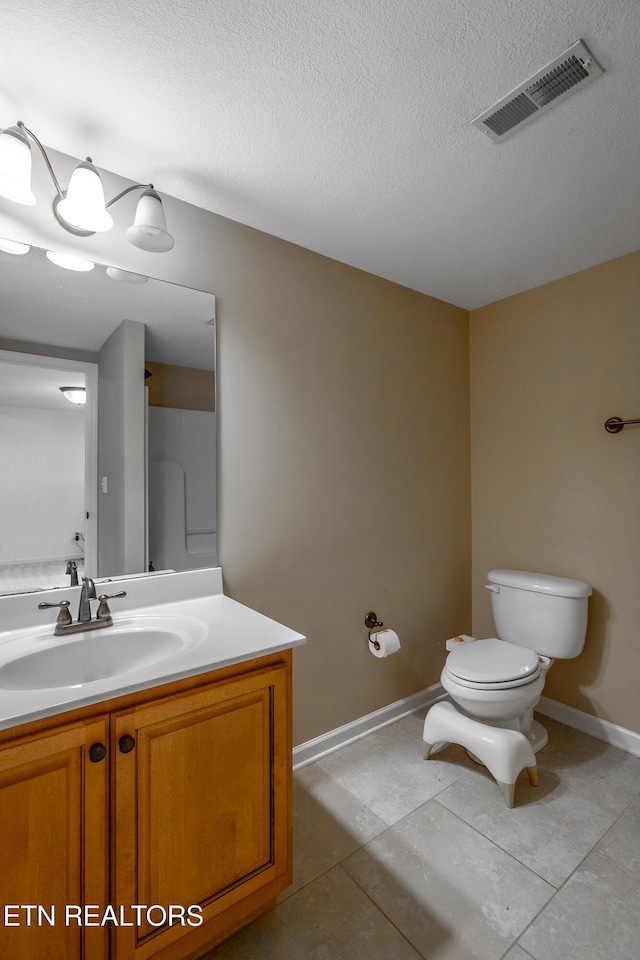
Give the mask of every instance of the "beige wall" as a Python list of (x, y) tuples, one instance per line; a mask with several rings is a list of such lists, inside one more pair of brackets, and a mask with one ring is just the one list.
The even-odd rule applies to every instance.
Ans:
[(556, 663), (548, 676), (545, 694), (564, 703), (640, 732), (640, 585), (640, 426), (630, 426), (613, 436), (603, 426), (607, 417), (640, 418), (640, 253), (635, 253), (471, 312), (471, 374), (473, 565), (474, 630), (479, 636), (492, 633), (489, 596), (484, 587), (486, 571), (494, 567), (521, 568), (584, 579), (593, 585), (587, 641), (580, 659)]
[[(470, 552), (468, 394), (468, 313), (266, 235), (229, 223), (224, 254), (231, 273), (218, 272), (221, 449), (219, 543), (227, 593), (304, 633), (309, 642), (294, 655), (294, 742), (304, 742), (438, 681), (446, 637), (470, 625), (469, 556)], [(369, 654), (364, 617), (371, 609), (401, 636), (402, 652), (383, 661)]]

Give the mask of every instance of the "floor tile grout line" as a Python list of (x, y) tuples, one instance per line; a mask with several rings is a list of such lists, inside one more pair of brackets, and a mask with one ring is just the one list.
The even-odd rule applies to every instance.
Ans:
[[(555, 898), (569, 878), (567, 878), (558, 888), (553, 884), (541, 876), (529, 866), (523, 863), (493, 840), (474, 827), (453, 811), (438, 802), (437, 797), (432, 797), (419, 807), (415, 809), (417, 810), (433, 801), (467, 827), (500, 850), (511, 859), (533, 876), (538, 878), (553, 890), (547, 901), (543, 904), (541, 908), (518, 935), (516, 939), (509, 945), (502, 958), (503, 959), (515, 945), (519, 945), (519, 940), (532, 925), (535, 921), (547, 908)], [(389, 830), (394, 827), (407, 817), (411, 816), (416, 811), (412, 811), (393, 824), (388, 826), (386, 830), (359, 847), (358, 850), (346, 856), (335, 865), (341, 866), (344, 871), (358, 886), (368, 897), (386, 918), (395, 927), (395, 923), (391, 919), (377, 903), (370, 897), (366, 890), (360, 884), (356, 878), (352, 876), (349, 872), (342, 864), (357, 852), (363, 849), (371, 843), (384, 835)], [(590, 854), (594, 851), (592, 847), (580, 863)], [(423, 957), (425, 956), (412, 944), (410, 945)], [(537, 960), (533, 956), (531, 960)]]
[[(316, 763), (338, 788), (348, 794), (353, 800), (366, 808), (368, 812), (374, 816), (383, 823), (385, 823), (385, 829), (387, 829), (394, 824), (388, 824), (384, 818), (374, 811), (372, 807), (365, 801), (344, 784), (335, 778), (326, 768), (322, 766), (322, 761), (318, 760)], [(308, 767), (304, 769), (311, 769)], [(367, 844), (369, 841), (365, 841)]]
[[(618, 824), (621, 819), (628, 810), (631, 805), (639, 798), (636, 795), (629, 803), (602, 835), (594, 844), (590, 852), (598, 852), (594, 850)], [(605, 856), (604, 859), (608, 859)]]
[(349, 858), (347, 856), (335, 866), (339, 866), (343, 872), (358, 888), (366, 897), (374, 907), (416, 953), (420, 957), (424, 960), (429, 960), (408, 937), (387, 914), (380, 904), (378, 904), (356, 878), (351, 875), (342, 864)]
[(632, 873), (619, 863), (616, 862), (600, 851), (594, 848), (589, 852), (596, 856), (597, 856), (615, 869), (623, 873), (628, 877), (636, 884), (640, 887), (640, 878)]
[[(533, 927), (536, 922), (545, 912), (557, 896), (560, 891), (564, 886), (564, 882), (561, 887), (557, 888), (553, 894), (545, 904), (540, 909), (520, 933), (509, 949), (511, 950), (515, 945), (519, 946), (521, 950), (525, 950), (528, 956), (532, 956), (528, 950), (527, 952), (520, 942), (527, 932)], [(537, 960), (534, 955), (532, 960)]]
[[(609, 807), (604, 805), (601, 801), (594, 799), (585, 791), (580, 788), (580, 784), (572, 784), (568, 783), (562, 778), (561, 774), (551, 767), (541, 766), (538, 769), (552, 775), (558, 778), (559, 782), (563, 784), (567, 790), (578, 795), (598, 807), (605, 812), (611, 814), (617, 813)], [(625, 813), (634, 802), (640, 798), (640, 791), (629, 800), (627, 804), (616, 816), (616, 820)]]
[[(640, 795), (638, 793), (606, 829), (602, 835), (596, 839), (579, 863), (558, 886), (540, 875), (537, 871), (521, 860), (514, 854), (508, 850), (498, 841), (484, 833), (476, 826), (464, 818), (462, 814), (456, 813), (443, 803), (439, 804), (446, 809), (469, 827), (473, 829), (480, 835), (494, 844), (527, 869), (544, 881), (559, 890), (565, 883), (587, 856), (596, 851), (595, 849), (605, 838)], [(573, 793), (597, 807), (604, 813), (609, 814), (614, 813), (611, 809), (604, 806), (578, 790), (569, 785), (564, 784), (560, 776), (554, 771), (548, 768), (544, 768), (547, 775), (551, 776), (557, 779), (559, 785), (563, 785), (569, 793)], [(447, 787), (431, 799), (437, 799), (449, 788)], [(610, 861), (614, 866), (618, 866), (614, 861)], [(607, 856), (601, 855), (604, 859), (608, 860)], [(451, 786), (459, 781), (455, 781)]]
[[(442, 804), (438, 805), (445, 810), (488, 842), (492, 844), (534, 876), (535, 876), (554, 890), (548, 899), (540, 909), (513, 941), (509, 945), (500, 960), (505, 958), (515, 945), (519, 945), (519, 940), (531, 926), (535, 921), (547, 908), (555, 898), (559, 891), (566, 881), (560, 887), (556, 888), (555, 885), (546, 880), (525, 864), (524, 864), (494, 841), (487, 837), (452, 811), (447, 808)], [(342, 864), (357, 852), (376, 840), (393, 827), (394, 827), (402, 821), (400, 820), (390, 826), (378, 836), (372, 838), (352, 853), (347, 855), (339, 861), (333, 866), (340, 866), (343, 870), (356, 884), (385, 918), (406, 938), (412, 947), (425, 960), (429, 960), (396, 926), (395, 922), (387, 915), (382, 907), (371, 897), (367, 891), (359, 882)], [(437, 798), (433, 797), (420, 806), (424, 806), (432, 801), (438, 803)], [(532, 960), (537, 960), (526, 950), (527, 956), (532, 956)], [(413, 811), (405, 815), (407, 817), (412, 815)], [(521, 946), (520, 949), (525, 950)]]
[[(429, 798), (421, 803), (411, 811), (409, 811), (397, 820), (390, 824), (386, 823), (367, 803), (358, 797), (336, 780), (334, 781), (339, 787), (360, 803), (372, 814), (379, 820), (386, 824), (385, 829), (366, 840), (351, 851), (321, 872), (308, 880), (290, 894), (289, 896), (295, 895), (298, 891), (303, 889), (327, 873), (336, 866), (341, 866), (348, 859), (365, 848), (370, 844), (382, 837), (388, 831), (402, 823), (402, 821), (411, 816), (427, 804), (436, 799), (437, 795)], [(324, 771), (332, 779), (331, 775)], [(441, 808), (444, 805), (440, 804)]]
[(498, 842), (484, 833), (457, 813), (435, 798), (433, 798), (441, 807), (458, 820), (485, 840), (490, 843), (516, 863), (550, 887), (553, 888), (553, 892), (549, 898), (548, 903), (552, 900), (565, 881), (559, 887), (541, 875), (529, 865), (525, 863)]
[(525, 954), (527, 958), (531, 958), (531, 960), (537, 960), (537, 958), (522, 946), (519, 942), (519, 938), (512, 943), (499, 960), (508, 960), (509, 953), (513, 950), (514, 946), (518, 946), (519, 950), (520, 950)]
[(396, 825), (409, 816), (425, 804), (434, 799), (450, 787), (464, 778), (464, 771), (452, 781), (439, 788), (437, 792), (418, 803), (416, 807), (408, 811), (392, 823), (389, 823), (364, 800), (356, 794), (347, 786), (333, 776), (326, 768), (322, 766), (322, 760), (315, 761), (327, 776), (341, 789), (347, 793), (357, 802), (361, 804), (374, 816), (379, 820), (386, 824), (386, 829)]
[(539, 874), (534, 868), (524, 862), (494, 839), (489, 837), (459, 814), (433, 798), (445, 809), (463, 823), (506, 854), (534, 875), (550, 886), (554, 888), (554, 892), (548, 902), (555, 898), (556, 894), (561, 891), (571, 878), (575, 874), (590, 855), (596, 854), (609, 863), (626, 873), (633, 879), (640, 883), (640, 880), (617, 863), (595, 849), (617, 823), (623, 813), (613, 822), (599, 838), (595, 840), (580, 860), (564, 879), (557, 885)]
[(386, 913), (383, 909), (361, 885), (356, 878), (351, 875), (347, 869), (343, 866), (344, 862), (365, 846), (372, 841), (367, 841), (367, 843), (358, 848), (317, 875), (298, 888), (288, 897), (274, 905), (270, 910), (276, 910), (280, 905), (329, 874), (338, 867), (350, 881), (360, 890), (375, 909), (396, 931), (402, 938), (415, 952), (420, 957), (424, 960), (428, 960)]
[[(615, 867), (631, 876), (616, 864), (612, 863), (596, 851), (595, 848), (600, 841), (598, 840), (589, 850), (562, 883), (556, 888), (554, 893), (531, 920), (520, 934), (512, 946), (517, 945), (523, 950), (525, 949), (520, 943), (521, 938), (532, 928), (556, 898), (560, 894), (590, 856), (594, 855), (598, 856)], [(529, 956), (529, 951), (525, 951)], [(533, 960), (537, 960), (534, 955)]]

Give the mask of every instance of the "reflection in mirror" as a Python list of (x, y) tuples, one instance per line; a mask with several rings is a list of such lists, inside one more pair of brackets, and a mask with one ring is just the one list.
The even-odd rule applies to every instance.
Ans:
[[(26, 256), (15, 257), (0, 251), (2, 307), (0, 314), (0, 448), (4, 465), (0, 482), (0, 595), (69, 586), (77, 576), (107, 577), (212, 566), (217, 563), (216, 502), (215, 296), (153, 279), (139, 278), (97, 265), (91, 273), (71, 273), (52, 264), (41, 249), (32, 248)], [(64, 398), (59, 387), (85, 384), (87, 405), (77, 407)]]
[[(59, 586), (61, 570), (65, 573), (67, 585), (76, 582), (86, 569), (95, 567), (95, 557), (85, 553), (87, 544), (96, 545), (94, 525), (86, 516), (91, 503), (90, 515), (96, 515), (90, 492), (95, 484), (93, 412), (96, 376), (96, 365), (0, 350), (0, 442), (4, 467), (0, 474), (0, 593), (5, 594)], [(70, 402), (61, 387), (81, 388), (83, 404)]]

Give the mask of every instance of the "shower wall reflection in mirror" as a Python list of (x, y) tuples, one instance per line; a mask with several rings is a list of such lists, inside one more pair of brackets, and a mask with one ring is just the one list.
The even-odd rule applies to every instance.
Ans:
[[(216, 515), (216, 400), (215, 299), (214, 295), (96, 265), (90, 273), (67, 272), (49, 261), (42, 250), (33, 247), (24, 257), (0, 252), (0, 596), (72, 585), (83, 575), (101, 578), (208, 567), (217, 564)], [(84, 387), (85, 404), (69, 402), (61, 387)]]

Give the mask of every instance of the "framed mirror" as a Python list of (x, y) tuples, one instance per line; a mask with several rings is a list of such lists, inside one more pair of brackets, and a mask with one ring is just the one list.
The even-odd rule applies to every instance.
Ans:
[[(111, 577), (159, 571), (193, 569), (217, 565), (216, 477), (217, 473), (215, 295), (96, 264), (91, 272), (66, 271), (48, 260), (44, 250), (33, 247), (19, 257), (0, 250), (0, 454), (3, 464), (0, 482), (0, 596), (70, 585), (76, 576)], [(63, 386), (84, 389), (85, 404), (71, 403), (62, 391)]]

